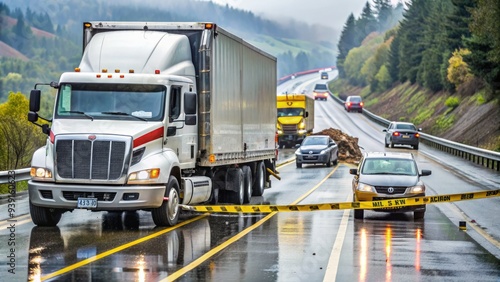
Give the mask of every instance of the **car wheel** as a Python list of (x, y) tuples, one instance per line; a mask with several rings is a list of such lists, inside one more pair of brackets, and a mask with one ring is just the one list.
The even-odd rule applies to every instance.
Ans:
[(390, 143), (390, 147), (393, 148), (394, 148), (394, 144), (391, 138)]
[(302, 168), (302, 164), (297, 162), (296, 163), (296, 167), (298, 168)]
[(423, 219), (425, 215), (425, 211), (415, 211), (414, 214), (414, 219), (416, 220)]
[(364, 111), (360, 110), (357, 112), (361, 113)]
[(330, 156), (325, 164), (326, 167), (331, 167), (332, 164), (331, 155)]
[(386, 148), (390, 146), (389, 145), (384, 138), (384, 144)]
[(338, 154), (337, 154), (335, 159), (333, 163), (333, 165), (337, 165), (338, 163)]
[(412, 147), (416, 150), (418, 150), (419, 146), (418, 144)]
[(364, 217), (364, 210), (360, 209), (355, 209), (354, 212), (354, 218), (357, 219), (363, 219)]

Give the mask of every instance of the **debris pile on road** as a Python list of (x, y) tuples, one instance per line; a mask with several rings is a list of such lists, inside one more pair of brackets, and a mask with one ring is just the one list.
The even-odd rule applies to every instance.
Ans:
[(337, 144), (339, 149), (338, 152), (339, 152), (338, 156), (340, 161), (351, 163), (358, 163), (362, 155), (361, 151), (358, 145), (358, 138), (350, 136), (344, 133), (340, 129), (329, 128), (313, 134), (314, 135), (327, 135), (331, 137)]

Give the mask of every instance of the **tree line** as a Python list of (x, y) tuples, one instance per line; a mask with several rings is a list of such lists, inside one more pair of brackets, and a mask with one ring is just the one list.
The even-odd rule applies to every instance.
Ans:
[(337, 65), (339, 69), (339, 77), (346, 79), (353, 85), (362, 86), (369, 85), (372, 92), (383, 91), (398, 82), (406, 82), (415, 83), (437, 92), (443, 90), (452, 92), (462, 85), (475, 79), (483, 81), (493, 93), (500, 88), (500, 30), (497, 25), (500, 20), (500, 7), (497, 0), (444, 0), (440, 1), (412, 0), (408, 2), (403, 17), (397, 26), (378, 36), (382, 30), (381, 26), (384, 21), (383, 12), (389, 0), (375, 0), (373, 7), (367, 2), (362, 14), (357, 20), (351, 13), (345, 24), (338, 45)]

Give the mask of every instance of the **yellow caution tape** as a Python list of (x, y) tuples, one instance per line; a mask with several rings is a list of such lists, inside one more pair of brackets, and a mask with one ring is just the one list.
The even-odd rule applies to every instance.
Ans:
[(358, 209), (376, 209), (387, 208), (391, 209), (410, 206), (448, 202), (452, 202), (468, 200), (498, 197), (500, 196), (500, 188), (499, 190), (485, 191), (457, 194), (452, 194), (429, 196), (406, 198), (398, 198), (374, 201), (352, 202), (329, 203), (317, 204), (291, 205), (222, 205), (200, 206), (196, 206), (180, 205), (184, 210), (214, 213), (260, 213), (283, 212), (308, 211), (331, 210)]

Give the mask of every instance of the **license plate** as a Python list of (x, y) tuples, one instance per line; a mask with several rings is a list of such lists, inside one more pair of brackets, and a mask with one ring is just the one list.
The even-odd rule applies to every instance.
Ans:
[(408, 135), (402, 135), (402, 138), (410, 138), (410, 136)]
[(97, 208), (97, 198), (78, 198), (77, 204), (77, 208), (88, 208), (86, 209), (93, 208)]

